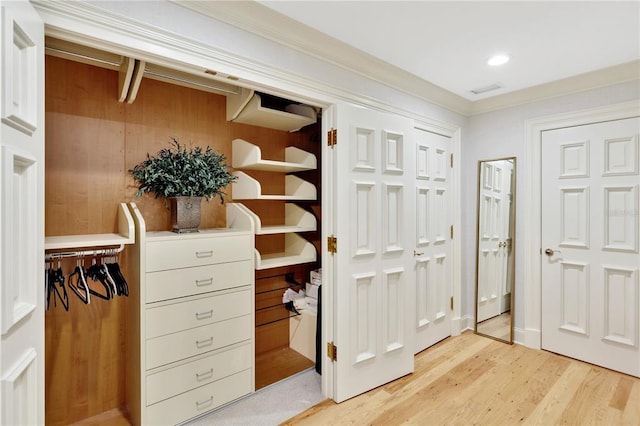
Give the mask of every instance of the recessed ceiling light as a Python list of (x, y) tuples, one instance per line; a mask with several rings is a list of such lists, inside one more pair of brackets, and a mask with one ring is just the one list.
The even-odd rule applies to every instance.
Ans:
[(506, 64), (510, 59), (509, 55), (503, 54), (498, 54), (493, 56), (487, 61), (488, 65), (493, 66), (498, 66)]

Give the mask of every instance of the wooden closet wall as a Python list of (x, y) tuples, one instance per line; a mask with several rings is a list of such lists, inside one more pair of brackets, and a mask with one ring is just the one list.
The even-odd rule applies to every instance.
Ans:
[[(172, 136), (187, 145), (210, 146), (225, 155), (231, 165), (231, 141), (236, 138), (259, 142), (265, 158), (283, 161), (285, 146), (296, 146), (319, 155), (319, 124), (301, 132), (292, 133), (234, 123), (226, 121), (226, 100), (224, 96), (144, 78), (134, 104), (117, 102), (118, 72), (54, 57), (46, 56), (45, 221), (46, 236), (117, 232), (117, 209), (120, 202), (136, 201), (150, 231), (170, 229), (169, 211), (163, 200), (147, 195), (135, 198), (136, 187), (128, 172), (134, 165), (168, 145)], [(94, 298), (85, 306), (71, 291), (69, 313), (60, 306), (50, 308), (45, 314), (45, 361), (46, 423), (52, 425), (70, 424), (112, 410), (125, 409), (126, 353), (126, 296), (107, 301)], [(216, 199), (202, 204), (202, 228), (222, 227), (226, 226), (224, 206)], [(264, 225), (281, 223), (284, 213), (284, 203), (272, 202), (252, 205), (247, 203), (261, 217)], [(265, 193), (284, 193), (284, 178), (257, 171)], [(276, 235), (258, 239), (258, 248), (265, 253), (283, 251), (284, 237)], [(314, 212), (320, 224), (320, 201), (302, 204)], [(306, 236), (320, 250), (320, 232)], [(65, 260), (64, 269), (67, 275), (76, 261)], [(119, 260), (126, 271), (127, 255), (126, 249)], [(232, 201), (232, 189), (228, 188), (226, 201)], [(320, 189), (318, 178), (311, 180)], [(298, 273), (296, 280), (307, 279)]]

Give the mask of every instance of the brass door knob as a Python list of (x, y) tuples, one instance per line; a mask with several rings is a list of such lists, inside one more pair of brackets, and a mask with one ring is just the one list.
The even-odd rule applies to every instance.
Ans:
[(546, 248), (544, 252), (547, 256), (552, 256), (556, 253), (560, 253), (560, 250), (554, 250), (550, 248)]

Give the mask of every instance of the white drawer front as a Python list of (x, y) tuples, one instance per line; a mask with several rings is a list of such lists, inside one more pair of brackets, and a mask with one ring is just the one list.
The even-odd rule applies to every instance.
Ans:
[(251, 393), (252, 370), (247, 370), (195, 389), (159, 403), (147, 407), (145, 424), (152, 425), (173, 425), (184, 421), (207, 412), (219, 406), (245, 395)]
[(146, 376), (146, 387), (147, 391), (146, 398), (147, 406), (212, 382), (247, 369), (251, 369), (253, 357), (252, 345), (247, 344), (242, 346), (222, 352), (173, 368)]
[(224, 237), (183, 239), (156, 241), (147, 242), (146, 253), (146, 271), (150, 272), (230, 262), (252, 259), (253, 251), (251, 236), (245, 235)]
[(146, 341), (146, 368), (150, 369), (226, 346), (253, 338), (253, 325), (252, 314), (241, 317), (235, 318), (151, 339)]
[(145, 312), (146, 322), (146, 338), (150, 339), (192, 328), (214, 323), (235, 317), (239, 317), (250, 314), (252, 310), (252, 300), (253, 296), (251, 290), (245, 290), (201, 298), (184, 302), (180, 302), (157, 307), (147, 308)]
[(150, 303), (165, 300), (199, 294), (247, 285), (253, 283), (254, 270), (251, 260), (189, 268), (147, 273), (146, 278), (146, 303)]

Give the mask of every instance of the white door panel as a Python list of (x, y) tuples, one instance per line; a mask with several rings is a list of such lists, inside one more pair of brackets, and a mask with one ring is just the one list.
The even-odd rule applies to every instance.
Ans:
[(638, 190), (640, 183), (638, 141), (640, 130), (640, 118), (622, 120), (548, 131), (542, 135), (542, 250), (551, 249), (542, 257), (542, 348), (640, 377), (640, 283), (639, 279), (640, 257), (638, 250), (639, 230), (639, 203)]
[(329, 109), (325, 115), (337, 130), (338, 144), (329, 149), (329, 170), (335, 170), (334, 197), (327, 207), (335, 211), (329, 221), (332, 234), (337, 237), (337, 253), (331, 256), (333, 276), (333, 297), (335, 317), (333, 334), (338, 353), (335, 365), (333, 399), (339, 402), (398, 378), (413, 371), (414, 333), (412, 326), (414, 304), (413, 297), (415, 279), (413, 250), (415, 246), (415, 220), (413, 210), (415, 191), (412, 184), (415, 164), (411, 159), (412, 131), (411, 120), (340, 104)]
[(44, 24), (28, 1), (2, 2), (2, 60), (0, 146), (0, 261), (0, 328), (2, 335), (0, 341), (0, 424), (44, 424), (44, 414), (44, 197)]
[(415, 142), (416, 172), (414, 181), (416, 198), (414, 211), (416, 216), (415, 249), (416, 258), (414, 266), (416, 273), (415, 294), (416, 314), (414, 326), (416, 331), (416, 346), (414, 352), (417, 353), (451, 335), (451, 315), (449, 304), (451, 293), (451, 243), (449, 232), (451, 224), (450, 171), (449, 163), (451, 142), (450, 138), (415, 128)]

